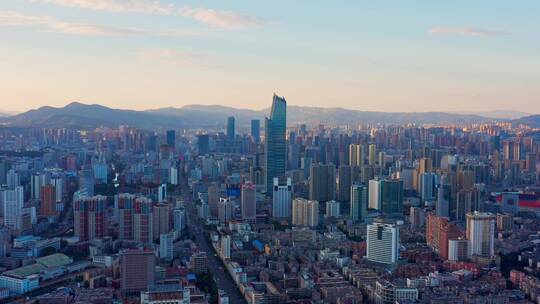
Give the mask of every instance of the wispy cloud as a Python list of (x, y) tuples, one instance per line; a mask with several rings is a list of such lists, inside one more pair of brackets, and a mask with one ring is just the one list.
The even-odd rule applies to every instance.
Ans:
[(148, 49), (140, 52), (139, 55), (139, 59), (150, 62), (155, 62), (163, 64), (176, 66), (197, 67), (207, 68), (216, 67), (216, 66), (210, 63), (210, 59), (208, 55), (203, 54), (177, 50), (173, 49)]
[(217, 10), (205, 8), (185, 7), (179, 7), (173, 4), (165, 4), (158, 1), (140, 0), (29, 0), (33, 2), (49, 3), (68, 7), (115, 12), (166, 15), (172, 15), (186, 17), (190, 18), (202, 23), (215, 27), (227, 29), (240, 29), (257, 27), (265, 23), (263, 19), (258, 17), (246, 14), (230, 11)]
[(42, 31), (77, 35), (86, 36), (118, 36), (141, 35), (164, 36), (187, 36), (198, 35), (201, 33), (196, 31), (177, 29), (148, 29), (104, 26), (100, 25), (76, 22), (68, 22), (46, 15), (27, 15), (12, 11), (0, 11), (0, 26), (34, 27)]
[(429, 33), (433, 35), (453, 35), (476, 36), (498, 36), (511, 34), (507, 32), (489, 29), (476, 28), (470, 27), (434, 27), (429, 30)]
[(33, 2), (49, 3), (67, 7), (80, 8), (85, 9), (118, 12), (127, 12), (165, 15), (174, 13), (175, 8), (172, 4), (168, 5), (162, 4), (157, 1), (129, 0), (29, 0)]
[(179, 11), (181, 16), (190, 17), (200, 22), (216, 27), (230, 29), (237, 29), (257, 27), (263, 24), (265, 22), (261, 18), (253, 16), (230, 11), (219, 11), (211, 9), (194, 8), (196, 9), (188, 8), (184, 8)]

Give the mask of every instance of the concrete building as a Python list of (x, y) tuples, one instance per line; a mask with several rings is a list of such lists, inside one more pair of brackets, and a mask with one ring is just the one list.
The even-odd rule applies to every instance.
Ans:
[(371, 224), (367, 226), (367, 259), (370, 261), (385, 264), (392, 264), (396, 263), (399, 257), (399, 230), (395, 222), (379, 218), (377, 219)]
[(273, 185), (273, 192), (272, 217), (278, 219), (290, 219), (291, 215), (292, 201), (292, 183), (290, 178), (288, 178), (286, 184), (279, 184), (279, 180), (276, 178), (274, 178)]
[(319, 205), (318, 201), (311, 200), (307, 200), (302, 198), (298, 198), (293, 200), (292, 215), (292, 225), (314, 227), (318, 226), (319, 220)]
[(470, 256), (478, 255), (492, 257), (494, 254), (494, 240), (496, 216), (494, 214), (487, 212), (475, 212), (467, 214), (466, 235), (469, 242), (469, 246), (468, 251)]
[(335, 195), (335, 186), (336, 182), (335, 175), (335, 166), (332, 164), (316, 164), (311, 166), (309, 184), (309, 196), (310, 200), (315, 200), (321, 202), (329, 201), (334, 199)]
[(155, 256), (153, 251), (149, 250), (124, 250), (121, 255), (120, 271), (121, 277), (121, 291), (124, 296), (139, 296), (141, 291), (147, 291), (153, 289), (155, 282)]
[(250, 222), (252, 223), (256, 221), (256, 186), (249, 182), (243, 185), (242, 184), (241, 195), (241, 212), (242, 220), (246, 222)]
[(368, 197), (368, 189), (365, 185), (359, 184), (355, 184), (351, 186), (350, 193), (350, 219), (353, 221), (364, 221), (367, 215)]

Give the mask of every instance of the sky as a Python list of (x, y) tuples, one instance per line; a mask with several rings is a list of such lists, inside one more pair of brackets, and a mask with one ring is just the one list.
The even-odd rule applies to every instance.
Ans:
[(190, 104), (214, 104), (253, 109), (269, 108), (274, 92), (285, 97), (289, 104), (305, 106), (338, 107), (372, 111), (467, 111), (506, 110), (540, 113), (540, 0), (509, 1), (503, 0), (448, 1), (274, 0), (205, 0), (193, 1), (171, 0), (0, 0), (0, 111), (22, 111), (46, 105), (63, 106), (73, 101), (102, 104), (110, 107), (141, 110), (165, 107), (179, 107)]

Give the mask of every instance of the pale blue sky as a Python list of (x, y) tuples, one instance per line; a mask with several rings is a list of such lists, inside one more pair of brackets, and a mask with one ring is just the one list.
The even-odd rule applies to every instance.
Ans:
[(71, 0), (2, 0), (0, 6), (0, 82), (0, 110), (20, 111), (45, 105), (61, 106), (75, 100), (87, 103), (97, 103), (120, 108), (143, 109), (190, 104), (218, 104), (257, 109), (269, 106), (273, 92), (285, 96), (290, 104), (386, 111), (469, 111), (508, 109), (540, 114), (540, 1), (523, 1), (289, 1)]

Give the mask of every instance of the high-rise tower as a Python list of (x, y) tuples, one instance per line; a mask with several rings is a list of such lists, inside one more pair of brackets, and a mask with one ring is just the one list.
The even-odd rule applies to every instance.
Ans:
[(266, 177), (265, 181), (266, 185), (266, 191), (268, 195), (272, 195), (273, 178), (276, 177), (282, 180), (285, 176), (287, 155), (286, 148), (286, 100), (274, 94), (270, 117), (265, 119), (265, 167)]

